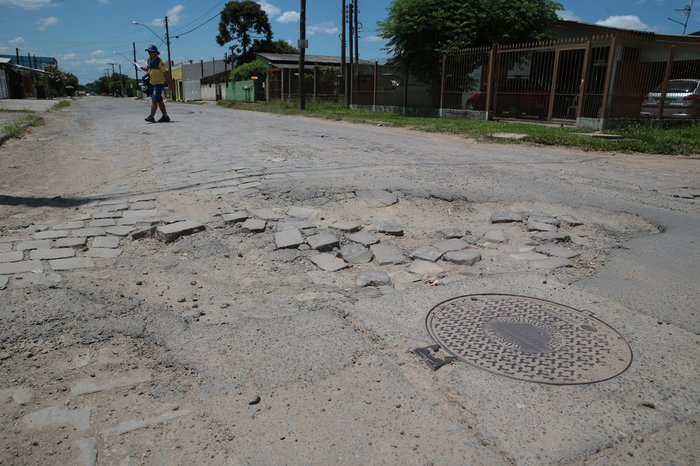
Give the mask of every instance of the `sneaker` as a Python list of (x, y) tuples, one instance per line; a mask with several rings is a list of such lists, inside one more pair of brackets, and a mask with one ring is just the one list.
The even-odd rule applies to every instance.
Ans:
[(148, 122), (154, 123), (155, 121), (154, 117), (153, 116), (149, 116), (145, 118), (145, 121)]
[(170, 122), (170, 119), (168, 115), (164, 115), (157, 121), (160, 122)]

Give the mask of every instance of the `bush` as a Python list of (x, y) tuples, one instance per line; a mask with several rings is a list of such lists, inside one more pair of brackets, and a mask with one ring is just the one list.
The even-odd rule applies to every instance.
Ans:
[(232, 70), (230, 77), (233, 82), (244, 81), (249, 80), (253, 76), (262, 77), (266, 75), (268, 69), (266, 64), (258, 60), (238, 66)]

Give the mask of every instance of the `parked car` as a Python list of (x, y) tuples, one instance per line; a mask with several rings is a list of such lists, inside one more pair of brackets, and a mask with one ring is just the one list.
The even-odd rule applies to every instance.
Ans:
[[(668, 90), (666, 96), (662, 117), (667, 118), (692, 119), (700, 119), (700, 79), (673, 79), (668, 81)], [(649, 93), (642, 105), (640, 115), (643, 117), (649, 117), (654, 118), (658, 116), (658, 110), (662, 92), (662, 84)]]

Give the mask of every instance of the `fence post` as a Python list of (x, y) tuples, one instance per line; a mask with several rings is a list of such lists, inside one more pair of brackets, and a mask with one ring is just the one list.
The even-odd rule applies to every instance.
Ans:
[(446, 69), (447, 55), (443, 53), (442, 61), (441, 80), (440, 103), (439, 113), (439, 117), (443, 117), (444, 99), (445, 94), (446, 76)]
[(672, 45), (669, 50), (669, 54), (664, 75), (664, 80), (662, 84), (660, 100), (659, 101), (659, 106), (657, 114), (657, 118), (661, 120), (663, 115), (663, 111), (665, 106), (665, 102), (668, 90), (670, 77), (673, 64), (673, 60), (675, 55), (675, 47), (676, 46)]
[(379, 62), (375, 61), (374, 66), (373, 88), (373, 111), (376, 111), (377, 96), (378, 86), (378, 63)]
[(406, 115), (406, 112), (408, 104), (408, 86), (409, 72), (407, 69), (405, 72), (404, 99), (403, 102), (403, 115)]
[(585, 97), (588, 76), (590, 68), (590, 58), (592, 47), (592, 42), (589, 40), (587, 43), (584, 55), (584, 63), (580, 85), (578, 97), (578, 104), (575, 117), (577, 121), (582, 115), (583, 104)]
[(598, 114), (601, 121), (600, 125), (600, 129), (604, 129), (604, 121), (608, 113), (608, 103), (610, 99), (610, 93), (613, 69), (617, 52), (616, 50), (617, 46), (617, 36), (612, 36), (611, 40), (604, 87), (602, 104)]
[(495, 43), (491, 48), (489, 55), (489, 65), (487, 81), (487, 93), (485, 110), (486, 116), (486, 120), (493, 120), (492, 113), (493, 100), (495, 99), (495, 70), (496, 66), (497, 50)]

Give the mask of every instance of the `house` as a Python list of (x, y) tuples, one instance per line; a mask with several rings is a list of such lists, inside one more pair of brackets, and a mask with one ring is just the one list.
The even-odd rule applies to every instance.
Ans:
[(8, 57), (0, 58), (0, 99), (43, 98), (47, 98), (46, 72), (40, 69), (36, 69), (14, 64)]
[(174, 65), (172, 71), (172, 77), (175, 94), (175, 100), (182, 101), (217, 100), (221, 100), (230, 66), (226, 60), (215, 60), (207, 61), (201, 60), (198, 64), (190, 60), (189, 62), (181, 63)]

